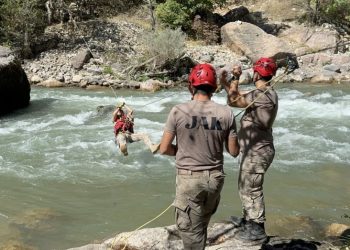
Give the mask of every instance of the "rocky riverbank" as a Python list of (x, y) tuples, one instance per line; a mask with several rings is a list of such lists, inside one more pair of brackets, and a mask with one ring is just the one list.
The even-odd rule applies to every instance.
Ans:
[[(307, 250), (315, 250), (313, 249), (324, 250), (347, 249), (340, 240), (350, 233), (350, 227), (345, 225), (335, 224), (330, 225), (326, 230), (324, 240), (320, 241), (314, 239), (286, 238), (275, 236), (269, 236), (266, 242), (252, 241), (246, 241), (239, 238), (240, 229), (235, 227), (231, 222), (223, 222), (212, 224), (208, 229), (207, 250), (217, 250), (221, 249), (232, 250), (256, 250), (263, 249), (268, 250), (293, 249), (298, 250), (302, 249)], [(117, 250), (123, 249), (136, 250), (143, 250), (147, 249), (158, 250), (180, 250), (184, 248), (175, 225), (170, 226), (144, 229), (132, 232), (126, 232), (118, 234), (114, 237), (104, 241), (101, 243), (89, 244), (81, 247), (71, 248), (67, 250), (106, 250), (110, 249)]]
[[(96, 20), (81, 22), (73, 34), (62, 25), (57, 25), (49, 27), (46, 32), (46, 38), (43, 42), (48, 48), (38, 45), (37, 50), (42, 52), (34, 59), (24, 61), (23, 66), (31, 84), (48, 87), (76, 86), (89, 89), (99, 87), (128, 88), (150, 90), (173, 86), (186, 82), (187, 74), (179, 75), (174, 79), (163, 81), (153, 81), (151, 77), (146, 80), (131, 80), (126, 71), (128, 59), (138, 56), (142, 51), (138, 36), (146, 30), (140, 24), (112, 19), (106, 20)], [(273, 35), (265, 31), (267, 25), (273, 26), (277, 24), (270, 23), (262, 25), (245, 22), (237, 19), (247, 20), (239, 16), (231, 15), (231, 19), (226, 20), (226, 24), (220, 28), (221, 44), (206, 44), (202, 41), (187, 41), (183, 58), (195, 62), (207, 62), (212, 64), (218, 69), (225, 67), (233, 63), (240, 63), (245, 70), (241, 81), (245, 84), (251, 80), (251, 64), (259, 57), (269, 57), (279, 53), (287, 53), (295, 55), (301, 67), (282, 79), (285, 82), (316, 83), (350, 83), (350, 54), (349, 50), (350, 38), (337, 30), (334, 26), (327, 24), (317, 27), (309, 27), (295, 22), (281, 23), (279, 32)], [(234, 9), (222, 16), (228, 16)], [(282, 67), (278, 74), (284, 71)], [(190, 64), (184, 66), (189, 68)], [(246, 15), (250, 15), (249, 10)]]
[[(124, 69), (122, 65), (108, 61), (97, 51), (83, 44), (69, 50), (56, 49), (44, 52), (37, 58), (33, 60), (28, 60), (24, 62), (23, 66), (30, 80), (31, 84), (48, 87), (61, 87), (68, 86), (80, 87), (89, 89), (99, 87), (106, 87), (140, 89), (148, 90), (151, 81), (151, 90), (154, 90), (154, 84), (160, 87), (167, 87), (179, 85), (186, 81), (186, 76), (180, 76), (176, 82), (172, 81), (162, 82), (149, 80), (144, 82), (131, 80), (128, 80), (127, 76), (122, 73)], [(282, 81), (287, 82), (312, 83), (325, 83), (329, 84), (336, 83), (350, 83), (350, 53), (336, 54), (332, 54), (324, 52), (318, 53), (308, 54), (298, 57), (300, 68), (296, 70), (291, 74), (283, 78)], [(238, 55), (226, 45), (195, 45), (188, 43), (185, 56), (190, 58), (197, 62), (207, 62), (212, 64), (219, 69), (230, 65), (235, 62), (242, 65), (244, 70), (241, 83), (249, 83), (252, 73), (251, 69), (252, 61), (247, 57), (243, 55)], [(73, 67), (73, 62), (84, 56), (91, 51), (93, 56), (78, 69)], [(277, 75), (283, 73), (283, 68), (278, 71)]]

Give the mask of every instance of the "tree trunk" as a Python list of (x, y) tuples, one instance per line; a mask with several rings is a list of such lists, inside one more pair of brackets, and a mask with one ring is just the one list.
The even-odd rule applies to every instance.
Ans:
[(152, 2), (152, 0), (148, 0), (149, 9), (150, 11), (151, 21), (151, 25), (153, 32), (155, 29), (156, 23), (154, 13), (154, 6)]

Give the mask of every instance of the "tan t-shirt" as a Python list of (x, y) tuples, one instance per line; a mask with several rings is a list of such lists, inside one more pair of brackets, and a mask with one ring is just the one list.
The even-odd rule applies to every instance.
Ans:
[(278, 106), (278, 98), (277, 94), (274, 89), (270, 88), (265, 94), (264, 91), (257, 89), (250, 92), (246, 94), (246, 99), (250, 102), (257, 98), (258, 98), (252, 106), (247, 109), (241, 119), (241, 127), (239, 131), (238, 136), (240, 146), (240, 150), (246, 155), (253, 154), (264, 154), (268, 150), (274, 149), (273, 141), (272, 128), (275, 118), (277, 114)]
[(195, 171), (198, 170), (205, 170), (223, 167), (223, 155), (224, 145), (230, 136), (237, 137), (237, 132), (235, 120), (233, 113), (229, 107), (210, 101), (199, 101), (193, 100), (186, 103), (180, 104), (173, 107), (168, 117), (165, 127), (165, 131), (175, 134), (178, 148), (176, 155), (176, 167)]

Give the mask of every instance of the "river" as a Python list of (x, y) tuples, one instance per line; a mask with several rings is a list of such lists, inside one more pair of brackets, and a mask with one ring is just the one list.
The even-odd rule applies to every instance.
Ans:
[[(174, 157), (153, 155), (141, 141), (128, 146), (129, 156), (125, 157), (121, 155), (114, 144), (111, 114), (98, 114), (96, 108), (101, 105), (114, 105), (123, 100), (135, 109), (135, 131), (148, 133), (154, 142), (159, 142), (168, 112), (173, 105), (189, 100), (189, 93), (184, 90), (165, 90), (154, 93), (126, 90), (117, 90), (116, 95), (108, 88), (96, 91), (69, 88), (51, 89), (33, 87), (31, 93), (31, 106), (0, 119), (0, 247), (15, 242), (23, 246), (39, 249), (66, 249), (104, 240), (120, 232), (133, 230), (160, 213), (173, 201), (175, 184)], [(268, 233), (298, 237), (316, 237), (322, 227), (334, 222), (350, 224), (350, 187), (349, 183), (350, 169), (350, 85), (332, 85), (282, 84), (276, 86), (280, 101), (279, 111), (274, 127), (276, 157), (266, 176), (265, 183), (265, 192)], [(240, 203), (237, 191), (237, 179), (238, 161), (225, 153), (225, 170), (227, 174), (221, 202), (212, 222), (225, 220), (231, 215), (240, 216)], [(173, 224), (173, 212), (169, 211), (147, 227), (163, 226)], [(222, 104), (226, 102), (224, 93), (218, 93), (213, 99)]]

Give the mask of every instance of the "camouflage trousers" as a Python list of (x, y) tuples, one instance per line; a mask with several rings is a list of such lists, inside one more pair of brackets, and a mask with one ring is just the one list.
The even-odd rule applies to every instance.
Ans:
[(220, 199), (220, 195), (224, 182), (225, 175), (222, 170), (214, 170), (196, 171), (182, 170), (178, 169), (176, 179), (176, 195), (174, 203), (175, 209), (175, 222), (184, 246), (184, 250), (201, 250), (205, 248), (207, 236), (207, 228), (211, 217), (215, 212), (218, 206)]
[(275, 151), (272, 147), (262, 155), (246, 155), (242, 154), (240, 161), (240, 167), (238, 184), (239, 194), (242, 204), (243, 213), (243, 217), (247, 220), (251, 220), (258, 223), (262, 223), (266, 221), (265, 214), (265, 206), (263, 190), (264, 176), (266, 172), (273, 160)]
[(126, 143), (130, 143), (140, 141), (142, 140), (148, 147), (152, 147), (152, 143), (148, 135), (147, 134), (139, 133), (131, 133), (127, 132), (125, 133), (119, 132), (115, 139), (116, 144), (120, 147), (123, 145), (126, 145)]

